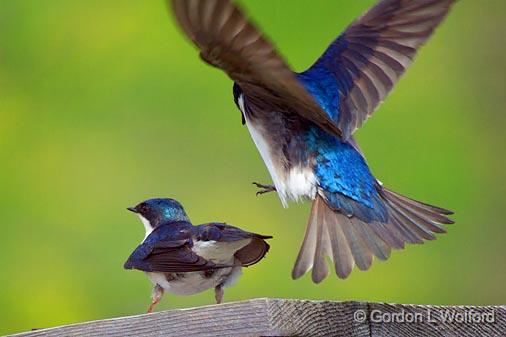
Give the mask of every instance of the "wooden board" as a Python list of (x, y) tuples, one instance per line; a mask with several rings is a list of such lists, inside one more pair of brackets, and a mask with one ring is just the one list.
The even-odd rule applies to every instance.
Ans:
[(502, 337), (506, 337), (506, 306), (431, 306), (352, 302), (312, 301), (303, 300), (271, 299), (267, 298), (185, 309), (179, 309), (143, 315), (88, 322), (22, 333), (10, 336), (28, 337), (107, 336), (141, 336), (145, 337), (164, 336), (332, 336), (352, 337), (373, 336), (383, 337), (398, 336), (409, 336)]

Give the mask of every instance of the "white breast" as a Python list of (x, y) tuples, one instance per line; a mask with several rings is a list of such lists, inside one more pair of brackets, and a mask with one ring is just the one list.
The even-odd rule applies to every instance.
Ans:
[(141, 241), (144, 242), (146, 238), (150, 235), (154, 228), (153, 228), (148, 220), (140, 214), (138, 214), (138, 216), (143, 224), (145, 228), (146, 233), (144, 239)]
[(302, 166), (293, 167), (288, 170), (284, 169), (284, 165), (279, 161), (283, 158), (277, 158), (272, 155), (272, 151), (265, 137), (266, 132), (263, 127), (252, 122), (244, 111), (244, 100), (242, 94), (238, 99), (239, 106), (245, 117), (247, 127), (254, 142), (271, 176), (274, 186), (275, 186), (281, 201), (284, 207), (288, 207), (288, 200), (298, 201), (303, 197), (314, 199), (317, 188), (317, 181), (313, 171), (310, 167), (300, 167)]

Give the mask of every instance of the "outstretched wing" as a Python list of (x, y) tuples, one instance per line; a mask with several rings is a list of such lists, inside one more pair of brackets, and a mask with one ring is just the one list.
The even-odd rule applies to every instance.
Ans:
[[(332, 105), (336, 108), (330, 115), (346, 139), (366, 121), (388, 94), (415, 57), (418, 48), (423, 45), (446, 16), (455, 0), (382, 0), (348, 27), (346, 31), (334, 41), (312, 67), (300, 74), (300, 78), (314, 95), (326, 96), (325, 99), (334, 101)], [(312, 83), (330, 83), (338, 92), (330, 93), (326, 90), (317, 87), (313, 88)]]
[(169, 226), (162, 226), (156, 228), (154, 232), (140, 245), (135, 250), (124, 265), (124, 269), (136, 269), (149, 272), (187, 272), (207, 270), (221, 267), (212, 262), (205, 259), (192, 251), (191, 233), (189, 231), (187, 238), (174, 239)]
[(241, 10), (230, 0), (171, 0), (170, 3), (178, 23), (186, 34), (200, 50), (200, 57), (208, 63), (225, 71), (229, 77), (239, 84), (250, 101), (267, 102), (275, 107), (275, 111), (295, 113), (317, 124), (331, 134), (340, 135), (340, 131), (327, 114), (304, 87), (272, 45), (245, 16)]

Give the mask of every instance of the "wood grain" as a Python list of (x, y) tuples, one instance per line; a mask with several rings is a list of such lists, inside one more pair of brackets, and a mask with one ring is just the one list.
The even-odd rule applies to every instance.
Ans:
[(432, 306), (353, 302), (311, 301), (267, 298), (185, 309), (172, 310), (151, 314), (94, 321), (22, 333), (10, 336), (24, 337), (97, 336), (223, 336), (344, 336), (349, 337), (376, 336), (381, 337), (400, 336), (415, 337), (413, 336), (506, 337), (506, 306)]

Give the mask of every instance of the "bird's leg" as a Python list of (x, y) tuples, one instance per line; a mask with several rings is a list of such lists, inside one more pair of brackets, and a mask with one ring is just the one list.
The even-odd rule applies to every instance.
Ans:
[(223, 285), (221, 284), (215, 287), (215, 295), (216, 303), (218, 304), (222, 303), (223, 296), (224, 294)]
[(160, 285), (156, 284), (153, 288), (151, 297), (152, 299), (152, 301), (147, 311), (147, 313), (151, 313), (154, 309), (161, 299), (164, 293), (164, 291), (162, 287)]
[(252, 183), (258, 187), (256, 188), (262, 189), (256, 192), (256, 194), (257, 196), (262, 194), (274, 191), (276, 191), (276, 187), (273, 185), (266, 185), (255, 182)]

